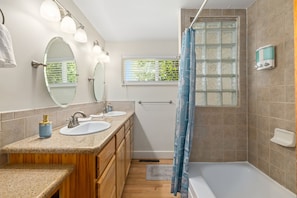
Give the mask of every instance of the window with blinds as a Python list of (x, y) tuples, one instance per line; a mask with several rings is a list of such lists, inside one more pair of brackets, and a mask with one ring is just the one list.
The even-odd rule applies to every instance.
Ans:
[(238, 27), (236, 18), (201, 18), (192, 26), (195, 30), (196, 65), (196, 105), (201, 106), (237, 106), (238, 102), (238, 84), (239, 80), (238, 71)]
[(147, 58), (134, 58), (125, 57), (123, 60), (123, 85), (133, 85), (164, 84), (168, 84), (173, 83), (178, 81), (179, 62), (177, 57)]

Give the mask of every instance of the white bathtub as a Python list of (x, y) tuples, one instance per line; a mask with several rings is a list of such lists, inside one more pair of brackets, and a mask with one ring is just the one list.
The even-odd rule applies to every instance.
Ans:
[(263, 173), (252, 165), (247, 162), (214, 163), (202, 162), (191, 162), (189, 170), (189, 194), (188, 198), (296, 198), (296, 195), (279, 184)]

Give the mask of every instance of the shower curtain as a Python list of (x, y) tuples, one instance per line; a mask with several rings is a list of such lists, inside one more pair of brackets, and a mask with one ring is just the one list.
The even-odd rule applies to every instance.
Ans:
[(174, 148), (173, 173), (171, 184), (171, 193), (177, 196), (177, 192), (180, 192), (182, 198), (188, 198), (188, 191), (189, 179), (188, 175), (189, 165), (189, 160), (191, 148), (192, 140), (192, 136), (194, 124), (195, 108), (195, 93), (196, 71), (196, 65), (195, 42), (195, 31), (191, 28), (187, 28), (183, 34), (182, 43), (181, 56), (179, 70), (178, 101), (176, 113), (175, 137)]

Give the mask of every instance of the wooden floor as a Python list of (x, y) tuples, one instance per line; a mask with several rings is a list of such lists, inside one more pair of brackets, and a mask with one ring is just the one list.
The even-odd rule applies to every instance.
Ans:
[(171, 181), (150, 181), (146, 180), (146, 165), (149, 164), (172, 164), (172, 160), (160, 160), (160, 162), (140, 162), (137, 160), (132, 160), (132, 162), (128, 177), (127, 178), (126, 183), (122, 197), (123, 198), (180, 198), (180, 197), (179, 193), (176, 197), (174, 195), (170, 193)]

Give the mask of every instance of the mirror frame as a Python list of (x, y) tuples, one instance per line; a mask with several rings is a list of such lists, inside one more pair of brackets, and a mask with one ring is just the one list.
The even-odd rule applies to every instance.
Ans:
[[(78, 82), (77, 65), (73, 52), (69, 44), (61, 37), (53, 37), (49, 42), (46, 48), (46, 50), (44, 56), (44, 64), (47, 65), (44, 69), (44, 73), (45, 83), (49, 94), (52, 99), (58, 106), (62, 107), (66, 107), (74, 100), (76, 93), (77, 86)], [(71, 83), (67, 82), (58, 83), (51, 85), (49, 82), (47, 68), (48, 70), (48, 62), (49, 56), (48, 58), (49, 53), (51, 50), (55, 50), (53, 54), (59, 54), (59, 56), (52, 56), (53, 60), (61, 60), (61, 62), (65, 60), (70, 60), (71, 62), (73, 58), (73, 62), (75, 65), (75, 82)], [(59, 51), (65, 52), (65, 56), (61, 56), (60, 55), (58, 50), (57, 49), (53, 49), (54, 45), (56, 42), (60, 42), (61, 44), (65, 44), (64, 48)], [(65, 78), (65, 74), (67, 79), (67, 73), (64, 72), (64, 78), (63, 78), (63, 74), (60, 78), (61, 79), (66, 79)], [(61, 70), (62, 70), (62, 72), (68, 69), (64, 66)], [(65, 99), (66, 97), (66, 100), (62, 102), (61, 98)], [(68, 49), (70, 51), (65, 51)], [(68, 90), (70, 91), (66, 92), (64, 92)], [(67, 55), (69, 56), (67, 58), (66, 55)]]
[(97, 102), (99, 102), (104, 101), (105, 91), (105, 66), (102, 62), (98, 61), (94, 69), (94, 71), (93, 78), (94, 78), (93, 82), (93, 86), (94, 96)]

